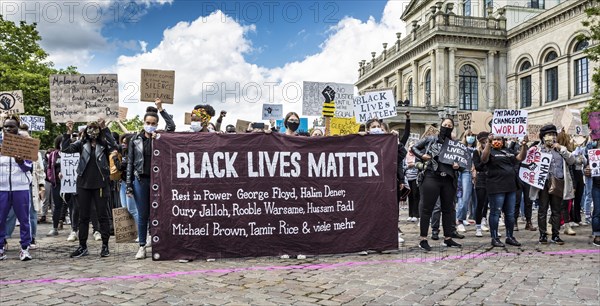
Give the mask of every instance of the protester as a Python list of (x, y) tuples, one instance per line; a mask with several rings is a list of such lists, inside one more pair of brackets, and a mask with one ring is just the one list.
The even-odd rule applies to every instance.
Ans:
[(475, 180), (476, 202), (477, 202), (475, 215), (476, 227), (476, 237), (483, 237), (482, 231), (490, 230), (481, 222), (485, 216), (485, 209), (488, 205), (487, 178), (487, 168), (486, 164), (481, 162), (482, 150), (487, 147), (488, 142), (489, 132), (481, 132), (477, 135), (478, 147), (473, 153), (472, 162), (476, 171)]
[[(66, 202), (70, 199), (70, 195), (66, 195), (64, 199), (61, 195), (61, 183), (60, 181), (62, 177), (61, 170), (60, 148), (64, 137), (62, 135), (55, 138), (54, 143), (55, 147), (49, 155), (48, 162), (48, 168), (46, 174), (48, 179), (52, 185), (52, 195), (54, 206), (52, 214), (52, 219), (53, 227), (46, 236), (55, 236), (59, 235), (59, 228), (61, 224), (60, 220), (63, 206), (67, 205)], [(70, 135), (65, 136), (68, 141)]]
[(286, 129), (285, 135), (292, 136), (297, 136), (297, 131), (299, 127), (300, 123), (300, 118), (298, 114), (294, 112), (290, 112), (285, 116), (284, 121), (284, 126)]
[(591, 178), (593, 183), (592, 188), (592, 193), (594, 205), (592, 215), (592, 225), (593, 245), (600, 247), (600, 205), (596, 203), (600, 203), (600, 177), (591, 177), (591, 170), (588, 164), (585, 169), (585, 174), (586, 178)]
[[(7, 257), (4, 251), (6, 231), (6, 223), (8, 212), (13, 209), (20, 224), (20, 242), (21, 248), (19, 257), (21, 261), (27, 261), (32, 259), (29, 250), (32, 237), (31, 235), (30, 212), (30, 197), (31, 172), (33, 165), (32, 161), (23, 159), (20, 156), (14, 157), (5, 156), (0, 154), (0, 169), (8, 169), (8, 171), (0, 171), (0, 260), (6, 259)], [(15, 115), (8, 115), (3, 123), (3, 132), (7, 134), (18, 134), (18, 129), (21, 123), (19, 117)]]
[(237, 133), (236, 128), (235, 126), (230, 124), (231, 125), (227, 125), (226, 129), (226, 133), (229, 134), (235, 134)]
[[(158, 97), (155, 101), (156, 107), (148, 107), (144, 116), (144, 130), (132, 137), (128, 147), (128, 158), (126, 179), (127, 191), (127, 197), (133, 197), (137, 206), (138, 216), (137, 220), (139, 248), (135, 256), (136, 259), (142, 259), (146, 258), (146, 252), (150, 205), (150, 182), (152, 150), (152, 143), (159, 121), (158, 112), (166, 122), (166, 131), (171, 132), (175, 131), (176, 127), (174, 122), (169, 114), (162, 107), (162, 102)], [(214, 109), (208, 105), (196, 107), (192, 115), (192, 120), (200, 120), (191, 122), (200, 122), (202, 128), (198, 130), (197, 124), (193, 131), (200, 132), (207, 132), (210, 119), (214, 113)]]
[[(457, 232), (466, 232), (465, 226), (469, 226), (470, 224), (467, 219), (467, 215), (468, 211), (472, 211), (472, 195), (473, 191), (472, 174), (472, 169), (465, 169), (459, 172), (458, 182), (459, 186), (457, 187), (461, 188), (462, 192), (458, 198), (456, 211), (457, 213)], [(461, 143), (466, 146), (469, 151), (470, 157), (475, 149), (476, 143), (475, 135), (474, 135), (469, 128), (462, 136)]]
[[(593, 196), (592, 194), (593, 180), (591, 176), (586, 176), (584, 182), (585, 186), (584, 193), (583, 207), (585, 218), (584, 224), (588, 225), (592, 224), (592, 208)], [(597, 140), (593, 140), (590, 136), (586, 146), (585, 147), (586, 151), (584, 156), (589, 157), (589, 150), (595, 149), (599, 149), (599, 144)], [(600, 204), (596, 204), (596, 205), (600, 205)], [(593, 202), (598, 203), (600, 202)]]
[(582, 222), (581, 214), (582, 210), (582, 206), (584, 199), (584, 192), (585, 188), (584, 179), (584, 171), (585, 167), (588, 163), (586, 156), (585, 144), (586, 140), (583, 136), (573, 138), (573, 140), (576, 147), (573, 151), (572, 154), (575, 159), (575, 164), (570, 168), (573, 175), (573, 180), (575, 195), (572, 205), (570, 216), (571, 224), (570, 222), (570, 227), (578, 227)]
[[(206, 104), (207, 105), (197, 105), (195, 106), (191, 116), (191, 130), (194, 132), (209, 132), (208, 126), (210, 122), (211, 118), (215, 116), (215, 112), (214, 108), (210, 105)], [(167, 125), (167, 130), (169, 129), (169, 125)], [(161, 100), (157, 98), (157, 102)], [(164, 121), (167, 121), (166, 117)], [(175, 126), (174, 123), (173, 121), (173, 126)], [(172, 119), (168, 119), (172, 121)]]
[[(134, 134), (125, 134), (120, 136), (121, 152), (121, 160), (118, 164), (118, 169), (121, 173), (120, 182), (120, 197), (121, 207), (125, 207), (132, 216), (137, 225), (138, 217), (139, 219), (137, 207), (134, 197), (128, 197), (126, 192), (127, 188), (127, 167), (129, 163), (128, 155), (129, 149), (129, 144)], [(118, 156), (114, 156), (115, 158)]]
[(318, 128), (313, 128), (313, 129), (310, 134), (310, 137), (317, 137), (324, 136), (322, 130)]

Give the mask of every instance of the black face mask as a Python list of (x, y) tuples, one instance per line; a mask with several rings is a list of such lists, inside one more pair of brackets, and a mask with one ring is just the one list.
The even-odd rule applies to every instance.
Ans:
[(293, 132), (295, 132), (299, 127), (299, 123), (297, 122), (288, 122), (287, 124), (287, 128), (291, 130)]
[(439, 132), (440, 137), (445, 138), (451, 138), (452, 131), (453, 129), (442, 126), (440, 129), (440, 134)]

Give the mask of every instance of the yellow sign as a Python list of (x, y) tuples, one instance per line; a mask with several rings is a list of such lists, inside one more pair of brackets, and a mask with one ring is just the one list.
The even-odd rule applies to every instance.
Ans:
[(330, 135), (344, 135), (355, 134), (359, 132), (360, 124), (356, 123), (354, 116), (351, 118), (337, 118), (333, 117), (335, 118), (331, 118), (330, 129)]

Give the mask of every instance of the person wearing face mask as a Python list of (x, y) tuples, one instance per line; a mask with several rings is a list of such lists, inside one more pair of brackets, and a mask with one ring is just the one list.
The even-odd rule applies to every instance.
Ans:
[[(137, 221), (139, 249), (135, 256), (136, 259), (142, 259), (146, 258), (146, 250), (150, 205), (150, 184), (152, 149), (152, 143), (159, 121), (158, 112), (166, 123), (166, 132), (173, 132), (176, 128), (175, 124), (171, 117), (162, 107), (162, 102), (159, 98), (155, 100), (156, 107), (148, 107), (144, 116), (144, 130), (132, 137), (128, 147), (128, 160), (126, 174), (126, 192), (128, 197), (133, 197), (137, 207), (138, 217)], [(205, 129), (208, 125), (208, 121), (206, 121)]]
[[(593, 199), (592, 192), (593, 180), (591, 176), (585, 176), (584, 182), (585, 184), (583, 206), (583, 210), (585, 215), (585, 219), (583, 224), (588, 225), (592, 224), (592, 217), (591, 211)], [(591, 135), (585, 147), (585, 157), (588, 158), (588, 154), (589, 150), (596, 149), (598, 148), (598, 141), (591, 139)]]
[[(459, 172), (458, 185), (459, 183), (463, 194), (458, 198), (456, 211), (457, 213), (457, 232), (466, 232), (465, 226), (469, 226), (470, 224), (467, 220), (467, 212), (469, 211), (473, 214), (472, 201), (473, 188), (472, 177), (472, 169), (465, 169)], [(464, 134), (461, 142), (466, 146), (469, 151), (469, 156), (472, 156), (473, 151), (475, 150), (476, 144), (475, 137), (471, 131), (472, 130), (467, 130)]]
[(412, 153), (423, 162), (423, 170), (419, 180), (419, 187), (421, 192), (420, 215), (420, 240), (419, 247), (426, 251), (432, 250), (427, 241), (428, 231), (432, 212), (438, 197), (441, 201), (442, 219), (443, 228), (445, 237), (443, 245), (447, 247), (461, 247), (463, 246), (453, 241), (452, 236), (454, 219), (454, 200), (456, 196), (458, 175), (457, 171), (462, 170), (457, 163), (447, 164), (438, 161), (438, 157), (446, 139), (452, 139), (452, 131), (454, 127), (454, 121), (450, 118), (445, 118), (442, 122), (439, 135), (427, 137), (416, 143), (411, 149)]
[(551, 211), (550, 223), (552, 227), (552, 237), (551, 242), (561, 245), (565, 242), (560, 238), (559, 234), (563, 200), (574, 199), (574, 194), (573, 185), (569, 169), (569, 165), (575, 164), (575, 159), (567, 148), (557, 143), (557, 130), (556, 126), (550, 124), (542, 127), (539, 134), (541, 142), (537, 147), (539, 151), (552, 154), (552, 158), (549, 170), (549, 174), (543, 189), (539, 189), (531, 185), (529, 197), (533, 200), (539, 199), (538, 224), (540, 235), (539, 242), (546, 245), (548, 241), (546, 232), (547, 228), (547, 212), (549, 207)]
[(100, 232), (102, 240), (101, 257), (106, 257), (110, 255), (108, 244), (110, 236), (109, 209), (108, 199), (110, 195), (109, 186), (110, 174), (108, 157), (112, 151), (116, 149), (117, 145), (110, 131), (102, 118), (97, 121), (89, 123), (84, 130), (82, 139), (71, 143), (70, 136), (73, 132), (73, 121), (67, 122), (67, 134), (63, 135), (61, 149), (62, 153), (79, 153), (80, 157), (77, 169), (77, 192), (79, 208), (79, 223), (78, 230), (79, 246), (71, 255), (72, 259), (88, 255), (87, 243), (91, 211), (93, 206), (97, 214), (100, 226)]
[(585, 137), (581, 136), (576, 136), (572, 139), (575, 146), (576, 146), (572, 153), (576, 160), (575, 165), (572, 166), (572, 172), (574, 181), (575, 197), (572, 206), (570, 217), (571, 222), (570, 227), (578, 226), (582, 223), (581, 215), (584, 191), (585, 187), (584, 182), (584, 169), (588, 162), (586, 157), (585, 142)]
[(297, 131), (299, 127), (300, 123), (300, 118), (298, 114), (294, 112), (290, 112), (285, 116), (284, 121), (284, 125), (286, 129), (285, 135), (292, 136), (297, 136)]
[[(195, 106), (191, 116), (191, 130), (194, 132), (209, 132), (209, 124), (211, 119), (215, 116), (215, 112), (214, 108), (210, 105), (206, 104), (207, 105), (197, 105)], [(224, 112), (221, 112), (221, 116), (224, 116)], [(212, 129), (217, 130), (214, 125)], [(218, 118), (222, 120), (222, 117)]]
[(119, 170), (121, 171), (120, 186), (120, 197), (121, 207), (126, 208), (133, 217), (137, 225), (138, 216), (137, 207), (134, 197), (128, 197), (126, 192), (127, 188), (127, 167), (129, 163), (128, 155), (129, 151), (129, 144), (134, 134), (124, 134), (120, 136), (121, 149), (122, 153), (121, 157), (121, 161), (119, 164)]

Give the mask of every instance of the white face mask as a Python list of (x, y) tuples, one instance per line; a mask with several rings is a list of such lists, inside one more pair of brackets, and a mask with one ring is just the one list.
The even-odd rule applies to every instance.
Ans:
[(197, 121), (193, 121), (192, 123), (191, 121), (191, 130), (195, 132), (198, 132), (202, 130), (202, 127), (201, 122)]
[(372, 128), (369, 130), (369, 134), (384, 134), (384, 133), (383, 129), (379, 128)]

